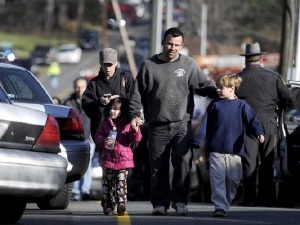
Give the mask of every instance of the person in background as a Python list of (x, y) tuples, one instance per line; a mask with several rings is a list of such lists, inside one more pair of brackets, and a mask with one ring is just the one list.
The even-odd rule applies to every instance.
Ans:
[(59, 63), (56, 61), (52, 61), (54, 62), (51, 62), (47, 69), (47, 74), (50, 79), (50, 86), (52, 89), (56, 89), (58, 87), (59, 83), (59, 77), (61, 73), (61, 69)]
[(258, 139), (260, 143), (264, 142), (263, 130), (252, 108), (243, 100), (235, 98), (235, 92), (239, 87), (242, 79), (235, 74), (225, 74), (218, 77), (216, 82), (220, 98), (212, 101), (208, 106), (197, 135), (193, 146), (198, 148), (203, 147), (203, 142), (205, 142), (205, 150), (209, 152), (210, 173), (211, 195), (211, 199), (215, 206), (214, 216), (218, 217), (222, 217), (226, 216), (230, 208), (230, 204), (234, 198), (239, 184), (242, 178), (242, 162), (241, 158), (244, 154), (244, 133), (247, 128), (251, 134)]
[[(128, 101), (124, 98), (116, 98), (111, 100), (104, 112), (105, 120), (100, 123), (95, 136), (95, 140), (97, 147), (101, 149), (100, 165), (103, 169), (102, 186), (102, 198), (101, 203), (105, 215), (113, 215), (115, 206), (117, 203), (117, 215), (123, 215), (126, 210), (127, 194), (127, 181), (129, 169), (134, 167), (133, 153), (131, 147), (130, 148), (131, 143), (139, 143), (142, 137), (140, 128), (137, 126), (131, 126), (128, 115)], [(111, 149), (106, 146), (114, 143), (109, 136), (110, 132), (115, 127), (117, 134), (114, 145)]]
[(73, 107), (79, 111), (81, 115), (83, 120), (85, 137), (86, 141), (88, 141), (90, 145), (90, 162), (86, 172), (82, 179), (74, 182), (73, 188), (72, 191), (72, 201), (89, 200), (90, 198), (90, 189), (92, 181), (92, 159), (94, 155), (95, 151), (95, 144), (92, 139), (91, 137), (90, 128), (90, 120), (82, 109), (82, 106), (81, 101), (83, 92), (85, 91), (88, 83), (88, 80), (84, 77), (78, 77), (73, 81), (73, 85), (74, 91), (64, 102), (63, 104), (69, 106)]
[(243, 201), (238, 205), (245, 206), (254, 206), (256, 205), (269, 206), (273, 205), (275, 194), (273, 186), (274, 158), (277, 137), (276, 136), (278, 129), (277, 123), (278, 115), (278, 108), (285, 107), (293, 104), (293, 98), (291, 90), (287, 87), (280, 75), (270, 70), (263, 68), (261, 64), (262, 60), (262, 54), (267, 52), (260, 52), (260, 46), (257, 42), (253, 44), (246, 44), (245, 53), (240, 55), (245, 57), (245, 68), (238, 74), (243, 81), (236, 94), (239, 98), (245, 100), (255, 112), (265, 132), (265, 139), (264, 143), (259, 143), (256, 137), (246, 130), (245, 143), (246, 154), (242, 161), (244, 174), (243, 179), (243, 188), (244, 192)]
[[(165, 32), (162, 43), (163, 49), (161, 53), (155, 55), (144, 61), (139, 69), (130, 98), (130, 109), (131, 124), (139, 126), (142, 115), (140, 110), (143, 108), (146, 122), (149, 126), (148, 146), (151, 171), (151, 201), (153, 208), (152, 215), (165, 215), (170, 205), (170, 203), (178, 215), (188, 215), (187, 203), (190, 189), (190, 172), (193, 153), (191, 146), (193, 142), (193, 131), (191, 125), (191, 119), (193, 114), (194, 106), (193, 91), (202, 96), (217, 97), (215, 82), (203, 73), (193, 58), (183, 55), (179, 53), (184, 44), (184, 36), (182, 31), (177, 28), (170, 28)], [(170, 156), (172, 165), (174, 169), (172, 183), (172, 195), (171, 192), (169, 175), (170, 161)]]
[(91, 120), (90, 126), (92, 138), (94, 138), (99, 123), (103, 118), (103, 113), (104, 109), (110, 101), (112, 99), (116, 97), (128, 98), (133, 82), (133, 76), (129, 73), (123, 71), (117, 67), (118, 63), (117, 51), (112, 48), (105, 48), (100, 51), (99, 56), (101, 66), (98, 75), (89, 81), (87, 88), (82, 97), (82, 107), (86, 114)]
[(54, 104), (61, 104), (62, 103), (60, 98), (55, 96), (53, 96), (52, 99)]

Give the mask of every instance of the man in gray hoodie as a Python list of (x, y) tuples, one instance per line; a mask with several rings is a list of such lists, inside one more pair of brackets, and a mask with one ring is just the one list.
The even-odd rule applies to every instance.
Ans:
[[(165, 215), (171, 203), (178, 215), (184, 215), (188, 214), (187, 202), (189, 193), (191, 160), (193, 156), (191, 146), (193, 139), (193, 131), (191, 125), (191, 120), (194, 108), (194, 92), (202, 96), (207, 96), (211, 98), (217, 97), (215, 82), (202, 72), (194, 60), (190, 57), (180, 54), (180, 51), (184, 44), (184, 36), (182, 31), (177, 28), (170, 28), (165, 33), (162, 43), (163, 47), (163, 51), (145, 60), (139, 69), (130, 98), (130, 113), (132, 126), (138, 126), (141, 116), (141, 108), (143, 108), (145, 120), (149, 125), (149, 134), (148, 138), (149, 158), (151, 170), (151, 202), (153, 206), (152, 215)], [(169, 167), (170, 156), (174, 170), (171, 189), (169, 183)]]

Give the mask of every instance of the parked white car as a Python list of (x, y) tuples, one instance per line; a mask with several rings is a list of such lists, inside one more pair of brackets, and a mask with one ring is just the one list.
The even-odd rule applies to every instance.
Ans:
[(61, 45), (57, 51), (56, 56), (56, 60), (60, 63), (73, 63), (75, 64), (80, 62), (81, 60), (82, 54), (82, 50), (77, 44), (71, 43), (67, 43), (69, 44), (65, 44)]
[(90, 159), (90, 145), (85, 139), (82, 119), (78, 111), (68, 106), (53, 104), (51, 96), (35, 76), (29, 71), (24, 68), (6, 63), (0, 63), (0, 84), (7, 94), (12, 104), (42, 111), (49, 115), (53, 116), (56, 120), (59, 126), (60, 136), (60, 155), (61, 155), (68, 160), (67, 175), (63, 189), (56, 195), (40, 199), (37, 203), (38, 207), (42, 209), (63, 209), (67, 208), (71, 198), (73, 182), (81, 179), (84, 175), (88, 167)]
[(64, 187), (67, 174), (67, 167), (68, 163), (66, 159), (59, 155), (60, 151), (60, 136), (59, 125), (54, 117), (38, 110), (13, 105), (0, 84), (0, 172), (0, 210), (1, 214), (0, 219), (0, 224), (9, 224), (16, 223), (22, 216), (26, 207), (26, 204), (31, 202), (36, 203), (45, 199), (51, 199), (62, 191)]

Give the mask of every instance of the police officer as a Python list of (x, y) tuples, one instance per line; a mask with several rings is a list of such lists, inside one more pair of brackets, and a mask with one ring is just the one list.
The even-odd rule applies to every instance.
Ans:
[[(272, 189), (273, 185), (273, 174), (274, 152), (276, 145), (277, 121), (277, 107), (289, 105), (292, 103), (292, 92), (286, 85), (280, 75), (272, 71), (263, 68), (261, 64), (262, 56), (265, 52), (261, 52), (259, 43), (252, 44), (246, 44), (245, 53), (240, 55), (245, 57), (245, 68), (238, 74), (242, 79), (241, 85), (236, 93), (239, 98), (243, 99), (254, 109), (263, 128), (265, 133), (265, 143), (259, 143), (256, 137), (254, 137), (247, 132), (245, 136), (245, 143), (246, 155), (243, 159), (243, 170), (244, 174), (243, 181), (244, 194), (243, 201), (239, 204), (242, 206), (253, 206), (257, 205), (270, 206), (274, 200)], [(258, 191), (256, 194), (257, 184), (258, 186)], [(258, 185), (257, 182), (257, 174), (258, 176)]]

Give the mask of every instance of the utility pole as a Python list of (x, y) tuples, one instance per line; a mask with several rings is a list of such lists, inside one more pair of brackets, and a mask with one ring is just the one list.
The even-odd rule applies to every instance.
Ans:
[(201, 22), (201, 30), (200, 50), (200, 55), (202, 56), (206, 56), (207, 42), (207, 6), (204, 2), (202, 5)]
[(151, 43), (151, 55), (153, 55), (159, 53), (161, 50), (162, 30), (162, 16), (163, 0), (152, 0), (152, 24)]
[(107, 0), (102, 0), (102, 11), (101, 9), (102, 15), (102, 30), (101, 45), (102, 49), (108, 47), (108, 42), (107, 25), (108, 17), (107, 13), (108, 9), (108, 5)]
[(131, 72), (131, 73), (135, 78), (137, 74), (137, 69), (133, 55), (129, 40), (127, 32), (125, 27), (119, 25), (122, 18), (119, 4), (117, 0), (112, 0), (112, 3), (113, 7), (116, 17), (117, 23), (119, 26), (119, 28), (121, 36), (125, 49), (126, 54), (129, 64)]
[(46, 10), (45, 25), (45, 29), (46, 31), (50, 31), (53, 27), (53, 23), (54, 9), (54, 0), (47, 0)]
[(167, 5), (166, 18), (166, 26), (165, 28), (166, 30), (172, 27), (173, 25), (173, 9), (174, 7), (173, 0), (166, 0), (167, 2), (166, 7)]
[(296, 54), (295, 65), (295, 73), (293, 79), (299, 81), (300, 81), (300, 6), (299, 1), (296, 8), (297, 11), (298, 9), (298, 16), (297, 21), (298, 19), (298, 28), (297, 39), (296, 37), (297, 41), (297, 45), (296, 52), (295, 56)]
[[(77, 12), (78, 16), (77, 17), (77, 33), (79, 34), (81, 30), (82, 28), (82, 23), (84, 15), (84, 0), (79, 0)], [(79, 36), (78, 34), (78, 39), (79, 37)]]
[(284, 80), (288, 80), (292, 78), (289, 76), (288, 78), (288, 72), (291, 76), (291, 72), (293, 61), (295, 33), (296, 25), (296, 1), (299, 1), (297, 0), (285, 0), (287, 1), (283, 1), (283, 15), (281, 42), (281, 51), (280, 64), (278, 70), (279, 74), (281, 74)]

